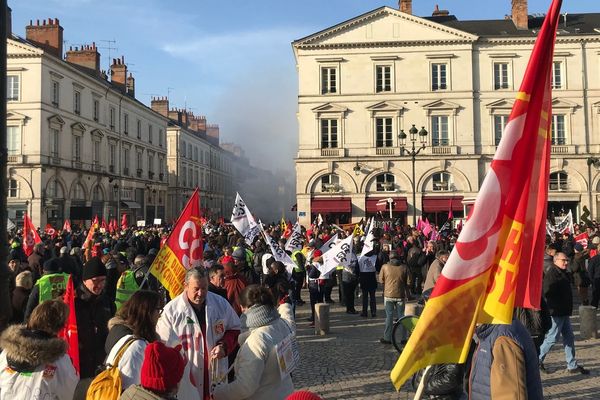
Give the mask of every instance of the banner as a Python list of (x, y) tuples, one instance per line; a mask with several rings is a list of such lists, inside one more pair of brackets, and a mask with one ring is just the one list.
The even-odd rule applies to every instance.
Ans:
[(260, 228), (256, 222), (249, 209), (239, 194), (240, 193), (236, 193), (236, 197), (233, 209), (232, 211), (231, 222), (238, 231), (244, 237), (247, 244), (251, 245), (260, 233)]
[(127, 214), (123, 213), (122, 215), (121, 222), (121, 230), (125, 230), (129, 227), (128, 226)]
[(338, 234), (337, 233), (331, 237), (326, 243), (321, 246), (320, 251), (324, 254), (328, 251), (333, 247), (335, 246), (335, 242), (336, 242), (338, 238)]
[(261, 228), (254, 218), (247, 205), (245, 205), (245, 212), (247, 217), (249, 228), (244, 235), (245, 241), (248, 245), (252, 245), (257, 237), (260, 235)]
[(321, 273), (321, 278), (325, 277), (338, 266), (348, 267), (351, 260), (351, 254), (353, 250), (353, 236), (351, 235), (345, 239), (336, 244), (328, 251), (323, 253), (323, 264), (318, 268)]
[(519, 91), (496, 153), (484, 180), (467, 223), (464, 227), (415, 328), (390, 375), (393, 384), (398, 391), (404, 382), (418, 370), (432, 364), (465, 362), (475, 327), (479, 323), (511, 323), (514, 307), (539, 308), (541, 298), (543, 261), (546, 230), (546, 218), (550, 156), (551, 110), (551, 77), (554, 43), (560, 12), (561, 0), (554, 0), (540, 30)]
[(72, 276), (69, 276), (67, 286), (63, 298), (64, 303), (69, 307), (69, 314), (64, 328), (59, 332), (58, 337), (64, 338), (68, 345), (67, 352), (78, 375), (80, 372), (79, 350), (78, 341), (79, 343), (75, 305), (75, 291)]
[(199, 193), (197, 188), (188, 201), (165, 243), (161, 248), (151, 266), (150, 271), (168, 291), (172, 300), (184, 290), (184, 279), (186, 271), (191, 268), (202, 265), (202, 228), (200, 220)]
[(46, 235), (51, 236), (49, 237), (53, 239), (56, 238), (58, 236), (58, 232), (54, 229), (50, 223), (47, 223), (44, 232), (45, 230)]
[(368, 230), (366, 235), (361, 253), (358, 258), (359, 268), (360, 272), (376, 272), (376, 264), (377, 255), (366, 256), (366, 254), (373, 251), (375, 238), (373, 234), (374, 221), (374, 217), (371, 217)]
[(285, 250), (288, 251), (293, 252), (297, 250), (301, 250), (303, 247), (304, 239), (299, 222), (297, 221), (293, 226), (291, 234), (288, 239), (285, 246)]
[(569, 213), (560, 221), (557, 224), (553, 225), (550, 221), (546, 221), (546, 231), (548, 235), (552, 236), (556, 232), (561, 234), (565, 233), (573, 234), (574, 232), (572, 212), (569, 209)]
[(22, 248), (26, 256), (32, 255), (35, 244), (43, 242), (40, 237), (27, 213), (25, 213), (23, 219), (24, 226), (23, 227), (23, 233)]
[(295, 264), (291, 258), (279, 245), (275, 239), (274, 239), (262, 229), (262, 224), (259, 224), (265, 240), (269, 245), (271, 250), (271, 253), (276, 261), (282, 262), (285, 266), (288, 273), (291, 277)]
[(66, 219), (64, 222), (62, 230), (67, 232), (70, 233), (72, 232), (71, 224), (69, 219)]

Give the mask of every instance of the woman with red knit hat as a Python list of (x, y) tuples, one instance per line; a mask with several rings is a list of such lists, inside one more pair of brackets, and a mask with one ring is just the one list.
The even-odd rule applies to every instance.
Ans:
[(309, 319), (310, 326), (314, 326), (315, 305), (318, 303), (322, 303), (324, 299), (324, 294), (323, 287), (324, 281), (323, 279), (319, 279), (321, 274), (319, 268), (322, 263), (322, 251), (318, 249), (313, 251), (311, 263), (307, 265), (307, 276), (309, 293), (310, 297), (311, 315)]
[(148, 344), (144, 352), (144, 359), (141, 370), (141, 384), (131, 386), (121, 394), (120, 400), (167, 400), (176, 399), (176, 397), (181, 379), (185, 370), (186, 362), (183, 356), (180, 352), (180, 346), (173, 348), (168, 346), (158, 341)]

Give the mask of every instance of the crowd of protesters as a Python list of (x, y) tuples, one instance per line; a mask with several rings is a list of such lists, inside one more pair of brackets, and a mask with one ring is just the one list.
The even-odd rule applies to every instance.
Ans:
[[(376, 289), (383, 285), (385, 324), (381, 344), (391, 344), (392, 323), (403, 316), (407, 301), (415, 299), (435, 286), (459, 233), (455, 228), (431, 240), (418, 229), (391, 223), (375, 227), (373, 249), (368, 255), (375, 258), (375, 271), (362, 270), (358, 259), (364, 244), (365, 232), (354, 236), (351, 261), (324, 275), (320, 273), (324, 246), (334, 235), (340, 241), (355, 233), (360, 226), (315, 225), (302, 230), (304, 241), (302, 248), (288, 252), (294, 264), (292, 272), (272, 255), (269, 245), (259, 237), (250, 246), (232, 225), (208, 221), (203, 227), (204, 248), (202, 262), (186, 274), (183, 293), (173, 299), (148, 270), (170, 231), (170, 227), (130, 228), (112, 233), (97, 231), (85, 249), (87, 231), (76, 229), (50, 236), (40, 231), (42, 239), (27, 257), (23, 250), (20, 231), (11, 236), (8, 262), (10, 273), (11, 327), (5, 330), (0, 340), (0, 399), (15, 393), (38, 373), (37, 385), (47, 377), (48, 365), (53, 365), (57, 386), (45, 385), (43, 389), (61, 398), (84, 398), (92, 379), (106, 366), (116, 362), (122, 378), (123, 398), (169, 398), (176, 395), (181, 399), (284, 399), (294, 391), (291, 377), (279, 370), (276, 344), (295, 335), (295, 308), (310, 304), (309, 324), (314, 324), (315, 304), (322, 302), (333, 303), (334, 287), (338, 287), (337, 296), (347, 313), (362, 318), (377, 317)], [(575, 225), (573, 233), (549, 235), (544, 264), (543, 310), (517, 312), (534, 341), (542, 372), (547, 372), (542, 360), (562, 333), (569, 372), (586, 374), (587, 370), (577, 363), (569, 319), (573, 306), (570, 288), (574, 284), (581, 304), (597, 307), (600, 297), (600, 235), (596, 226), (580, 227)], [(64, 342), (56, 337), (70, 311), (59, 305), (69, 279), (74, 283), (79, 352), (79, 378), (66, 358)], [(264, 229), (284, 249), (288, 233), (285, 226), (273, 224)], [(34, 359), (27, 358), (24, 353), (37, 347), (49, 347)]]

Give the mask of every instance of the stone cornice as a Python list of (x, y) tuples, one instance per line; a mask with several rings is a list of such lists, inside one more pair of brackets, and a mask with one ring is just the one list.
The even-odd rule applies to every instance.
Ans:
[(346, 43), (324, 44), (310, 44), (298, 45), (297, 48), (303, 50), (331, 50), (336, 49), (369, 48), (381, 48), (386, 47), (401, 48), (406, 47), (429, 46), (452, 45), (460, 45), (477, 43), (473, 40), (428, 40), (424, 41), (392, 41), (378, 42), (356, 43)]

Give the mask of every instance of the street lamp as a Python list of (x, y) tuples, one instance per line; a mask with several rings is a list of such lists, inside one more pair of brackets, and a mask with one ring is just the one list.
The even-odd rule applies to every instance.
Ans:
[[(416, 193), (415, 170), (415, 163), (416, 157), (422, 150), (426, 148), (427, 138), (428, 133), (423, 126), (419, 131), (413, 124), (409, 131), (410, 139), (412, 146), (410, 150), (405, 149), (407, 136), (403, 129), (401, 130), (398, 136), (402, 156), (407, 155), (411, 157), (412, 165), (412, 183), (413, 205), (413, 226), (416, 226)], [(419, 140), (420, 145), (417, 149), (416, 144)]]
[(119, 186), (116, 182), (113, 186), (113, 191), (114, 197), (116, 200), (116, 218), (114, 218), (118, 221), (120, 221), (121, 216), (120, 215), (120, 199)]

